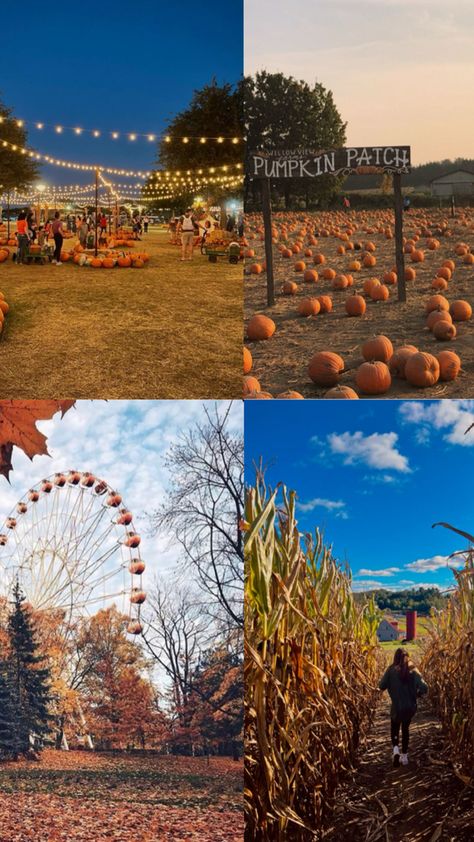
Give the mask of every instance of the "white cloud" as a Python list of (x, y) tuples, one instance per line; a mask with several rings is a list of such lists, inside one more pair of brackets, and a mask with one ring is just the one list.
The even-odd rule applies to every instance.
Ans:
[(464, 566), (464, 562), (461, 557), (455, 558), (451, 558), (448, 556), (436, 555), (429, 558), (419, 559), (405, 565), (405, 568), (417, 573), (422, 573), (435, 571), (447, 567), (461, 568)]
[(325, 508), (329, 511), (339, 510), (343, 510), (346, 504), (342, 501), (334, 501), (323, 498), (314, 498), (306, 502), (299, 502), (298, 507), (304, 512), (309, 512), (319, 507)]
[[(172, 569), (178, 558), (178, 549), (165, 532), (151, 536), (148, 515), (158, 508), (165, 498), (169, 475), (164, 465), (164, 457), (169, 447), (178, 440), (180, 433), (195, 421), (204, 420), (203, 401), (80, 401), (62, 419), (58, 413), (51, 421), (38, 422), (38, 428), (47, 436), (50, 456), (39, 456), (30, 461), (21, 450), (15, 448), (13, 452), (14, 471), (10, 474), (11, 486), (0, 476), (0, 532), (6, 518), (29, 489), (51, 474), (70, 470), (89, 471), (106, 481), (123, 496), (123, 503), (133, 512), (135, 529), (142, 535), (140, 551), (147, 564), (143, 585), (149, 588), (156, 572), (163, 574)], [(242, 404), (236, 402), (231, 409), (231, 424), (234, 429), (242, 429)], [(212, 408), (215, 402), (208, 402), (207, 407)]]
[(400, 568), (396, 567), (391, 567), (379, 570), (363, 569), (359, 570), (358, 576), (363, 577), (369, 576), (390, 577), (396, 573), (400, 572)]
[(376, 580), (371, 580), (363, 581), (353, 580), (352, 585), (352, 590), (358, 592), (362, 592), (367, 590), (371, 590), (381, 588), (386, 586), (384, 584)]
[(465, 432), (474, 422), (474, 400), (442, 400), (433, 402), (403, 402), (399, 410), (404, 423), (417, 425), (416, 437), (420, 444), (428, 442), (433, 431), (440, 431), (444, 432), (443, 439), (448, 443), (465, 447), (474, 447), (474, 429), (469, 432)]
[(363, 464), (376, 470), (392, 470), (408, 474), (411, 470), (409, 465), (408, 458), (401, 454), (397, 447), (398, 436), (395, 432), (383, 433), (375, 433), (365, 436), (361, 431), (353, 433), (345, 432), (341, 434), (332, 433), (327, 437), (332, 453), (343, 457), (344, 464), (348, 465), (357, 464)]

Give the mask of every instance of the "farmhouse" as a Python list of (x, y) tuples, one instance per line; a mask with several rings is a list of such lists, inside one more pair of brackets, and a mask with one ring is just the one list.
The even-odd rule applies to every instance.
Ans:
[(398, 631), (398, 623), (393, 620), (391, 621), (385, 618), (380, 622), (377, 632), (377, 637), (380, 642), (386, 642), (400, 639), (403, 637), (402, 633)]
[(454, 196), (474, 197), (474, 173), (466, 170), (458, 169), (447, 173), (431, 181), (431, 192), (433, 196), (448, 198)]

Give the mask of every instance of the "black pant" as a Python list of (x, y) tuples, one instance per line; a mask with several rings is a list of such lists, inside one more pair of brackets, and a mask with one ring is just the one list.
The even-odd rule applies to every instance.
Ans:
[(56, 233), (54, 236), (55, 247), (54, 254), (54, 259), (59, 263), (61, 259), (61, 253), (63, 241), (63, 237), (60, 233)]
[(391, 737), (392, 745), (395, 746), (399, 744), (399, 739), (400, 725), (402, 730), (402, 753), (406, 754), (408, 750), (409, 740), (409, 727), (412, 719), (391, 719)]

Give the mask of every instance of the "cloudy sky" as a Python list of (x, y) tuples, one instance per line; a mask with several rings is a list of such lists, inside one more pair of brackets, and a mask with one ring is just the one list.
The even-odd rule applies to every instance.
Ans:
[(392, 589), (436, 584), (442, 588), (453, 586), (453, 576), (447, 566), (450, 553), (466, 548), (466, 541), (442, 528), (431, 529), (434, 522), (444, 521), (467, 531), (472, 531), (474, 508), (472, 496), (466, 494), (467, 478), (474, 468), (474, 430), (464, 433), (474, 421), (474, 401), (413, 401), (330, 401), (280, 402), (250, 401), (245, 404), (247, 482), (254, 482), (253, 464), (262, 458), (268, 467), (267, 478), (272, 487), (281, 481), (298, 493), (298, 518), (301, 531), (312, 531), (315, 525), (324, 530), (326, 541), (333, 545), (336, 556), (350, 563), (356, 590), (382, 587)]
[(249, 74), (261, 69), (288, 74), (311, 83), (317, 81), (333, 91), (336, 104), (348, 125), (347, 142), (349, 146), (411, 144), (413, 164), (449, 158), (473, 156), (474, 116), (469, 106), (474, 70), (472, 46), (474, 33), (474, 7), (471, 0), (358, 0), (293, 0), (290, 6), (285, 0), (245, 0), (245, 71)]
[[(58, 413), (51, 421), (38, 422), (38, 427), (48, 438), (50, 456), (35, 457), (31, 462), (19, 449), (14, 448), (13, 469), (10, 486), (4, 477), (0, 477), (0, 525), (30, 488), (54, 472), (72, 469), (88, 471), (105, 480), (122, 495), (124, 504), (133, 512), (135, 528), (142, 536), (141, 553), (148, 565), (143, 585), (148, 588), (155, 572), (165, 573), (177, 561), (177, 549), (170, 543), (168, 535), (150, 536), (148, 516), (164, 501), (169, 477), (163, 465), (163, 459), (171, 444), (177, 441), (179, 434), (198, 420), (203, 420), (203, 403), (198, 401), (80, 401), (62, 419)], [(242, 411), (239, 404), (234, 404), (231, 417), (233, 428), (240, 428)], [(214, 402), (206, 402), (210, 409)]]

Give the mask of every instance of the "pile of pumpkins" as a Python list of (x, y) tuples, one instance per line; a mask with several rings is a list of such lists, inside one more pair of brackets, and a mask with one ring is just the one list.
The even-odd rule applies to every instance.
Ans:
[[(393, 378), (401, 379), (418, 388), (429, 388), (441, 381), (445, 382), (455, 380), (461, 372), (461, 359), (453, 350), (442, 350), (436, 356), (430, 353), (423, 352), (413, 345), (405, 345), (395, 350), (389, 338), (380, 334), (370, 338), (362, 344), (361, 350), (364, 361), (356, 368), (354, 377), (355, 383), (360, 393), (370, 396), (379, 396), (388, 392)], [(331, 351), (322, 351), (315, 354), (311, 359), (308, 366), (308, 376), (317, 387), (328, 388), (323, 398), (359, 399), (359, 394), (351, 387), (340, 383), (340, 377), (345, 371), (345, 363), (340, 355)], [(244, 399), (272, 399), (273, 395), (262, 390), (258, 379), (250, 374), (253, 364), (252, 354), (248, 348), (244, 347), (243, 354), (243, 370), (244, 374), (243, 395)], [(260, 334), (267, 318), (259, 315), (249, 322), (250, 331), (249, 338), (254, 338), (256, 329)], [(300, 392), (288, 391), (276, 396), (281, 399), (304, 399)]]
[(139, 253), (130, 254), (126, 252), (118, 252), (111, 249), (104, 250), (96, 256), (85, 251), (81, 245), (77, 244), (74, 248), (73, 252), (61, 252), (61, 258), (62, 262), (67, 262), (71, 259), (76, 265), (94, 268), (143, 268), (150, 258), (148, 254), (143, 252)]
[(0, 332), (2, 332), (5, 318), (9, 310), (9, 306), (5, 299), (4, 294), (0, 291)]

